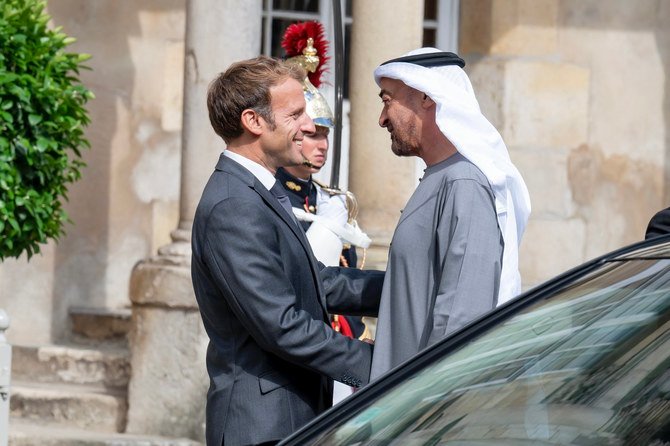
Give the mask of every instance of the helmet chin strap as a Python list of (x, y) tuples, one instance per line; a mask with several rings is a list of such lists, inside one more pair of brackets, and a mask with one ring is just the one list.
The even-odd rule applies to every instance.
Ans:
[(301, 154), (303, 158), (302, 165), (307, 167), (315, 169), (320, 170), (320, 168), (316, 166), (310, 161), (301, 153)]

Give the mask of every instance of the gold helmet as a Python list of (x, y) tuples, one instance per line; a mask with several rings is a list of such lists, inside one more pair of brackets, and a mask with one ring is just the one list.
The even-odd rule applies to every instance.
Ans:
[(307, 113), (316, 125), (329, 128), (334, 127), (334, 116), (325, 98), (317, 88), (321, 83), (320, 78), (325, 69), (325, 64), (328, 59), (326, 55), (328, 43), (324, 36), (323, 24), (315, 21), (292, 24), (286, 30), (282, 42), (282, 46), (286, 52), (286, 62), (301, 65), (307, 72), (307, 76), (303, 82), (303, 90), (306, 102)]

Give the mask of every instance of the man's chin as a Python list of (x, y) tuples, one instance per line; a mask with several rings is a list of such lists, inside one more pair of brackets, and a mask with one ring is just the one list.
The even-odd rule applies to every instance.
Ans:
[(295, 157), (293, 158), (285, 164), (285, 166), (292, 167), (298, 166), (302, 166), (304, 162), (304, 158), (300, 155), (299, 157)]
[(286, 154), (286, 160), (284, 166), (298, 166), (302, 164), (304, 158), (302, 154), (301, 148), (294, 147), (290, 152)]
[(417, 156), (416, 152), (410, 147), (406, 146), (402, 146), (394, 144), (391, 144), (391, 150), (395, 156)]
[(396, 156), (400, 157), (404, 157), (413, 156), (414, 154), (410, 151), (404, 148), (402, 148), (392, 147), (392, 151)]

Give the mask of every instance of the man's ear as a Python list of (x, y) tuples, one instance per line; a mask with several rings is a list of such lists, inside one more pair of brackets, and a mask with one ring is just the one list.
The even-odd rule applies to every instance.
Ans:
[(244, 129), (254, 135), (258, 136), (263, 133), (263, 126), (264, 122), (262, 117), (254, 110), (250, 109), (245, 109), (241, 115), (241, 124)]
[(429, 96), (424, 93), (422, 93), (422, 99), (421, 104), (424, 109), (428, 109), (435, 105), (435, 103)]

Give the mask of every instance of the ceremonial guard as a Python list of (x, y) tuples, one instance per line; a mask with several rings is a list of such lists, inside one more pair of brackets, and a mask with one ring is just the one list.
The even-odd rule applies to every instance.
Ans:
[[(281, 44), (286, 53), (287, 62), (301, 65), (309, 73), (303, 84), (308, 116), (314, 121), (316, 131), (312, 134), (306, 134), (303, 143), (303, 164), (299, 166), (284, 167), (277, 170), (276, 177), (287, 191), (296, 217), (305, 231), (316, 258), (327, 266), (359, 267), (356, 246), (363, 250), (360, 268), (364, 265), (366, 248), (370, 245), (370, 239), (361, 230), (356, 223), (357, 205), (354, 195), (350, 192), (328, 187), (314, 179), (312, 175), (318, 173), (326, 162), (329, 146), (328, 136), (334, 125), (335, 118), (325, 98), (318, 89), (321, 75), (324, 71), (328, 43), (321, 23), (314, 21), (294, 24), (288, 27)], [(361, 318), (338, 315), (331, 315), (331, 322), (334, 329), (350, 337), (363, 339), (370, 336)], [(339, 399), (337, 387), (335, 393), (335, 403)], [(346, 388), (342, 396), (349, 394)]]

